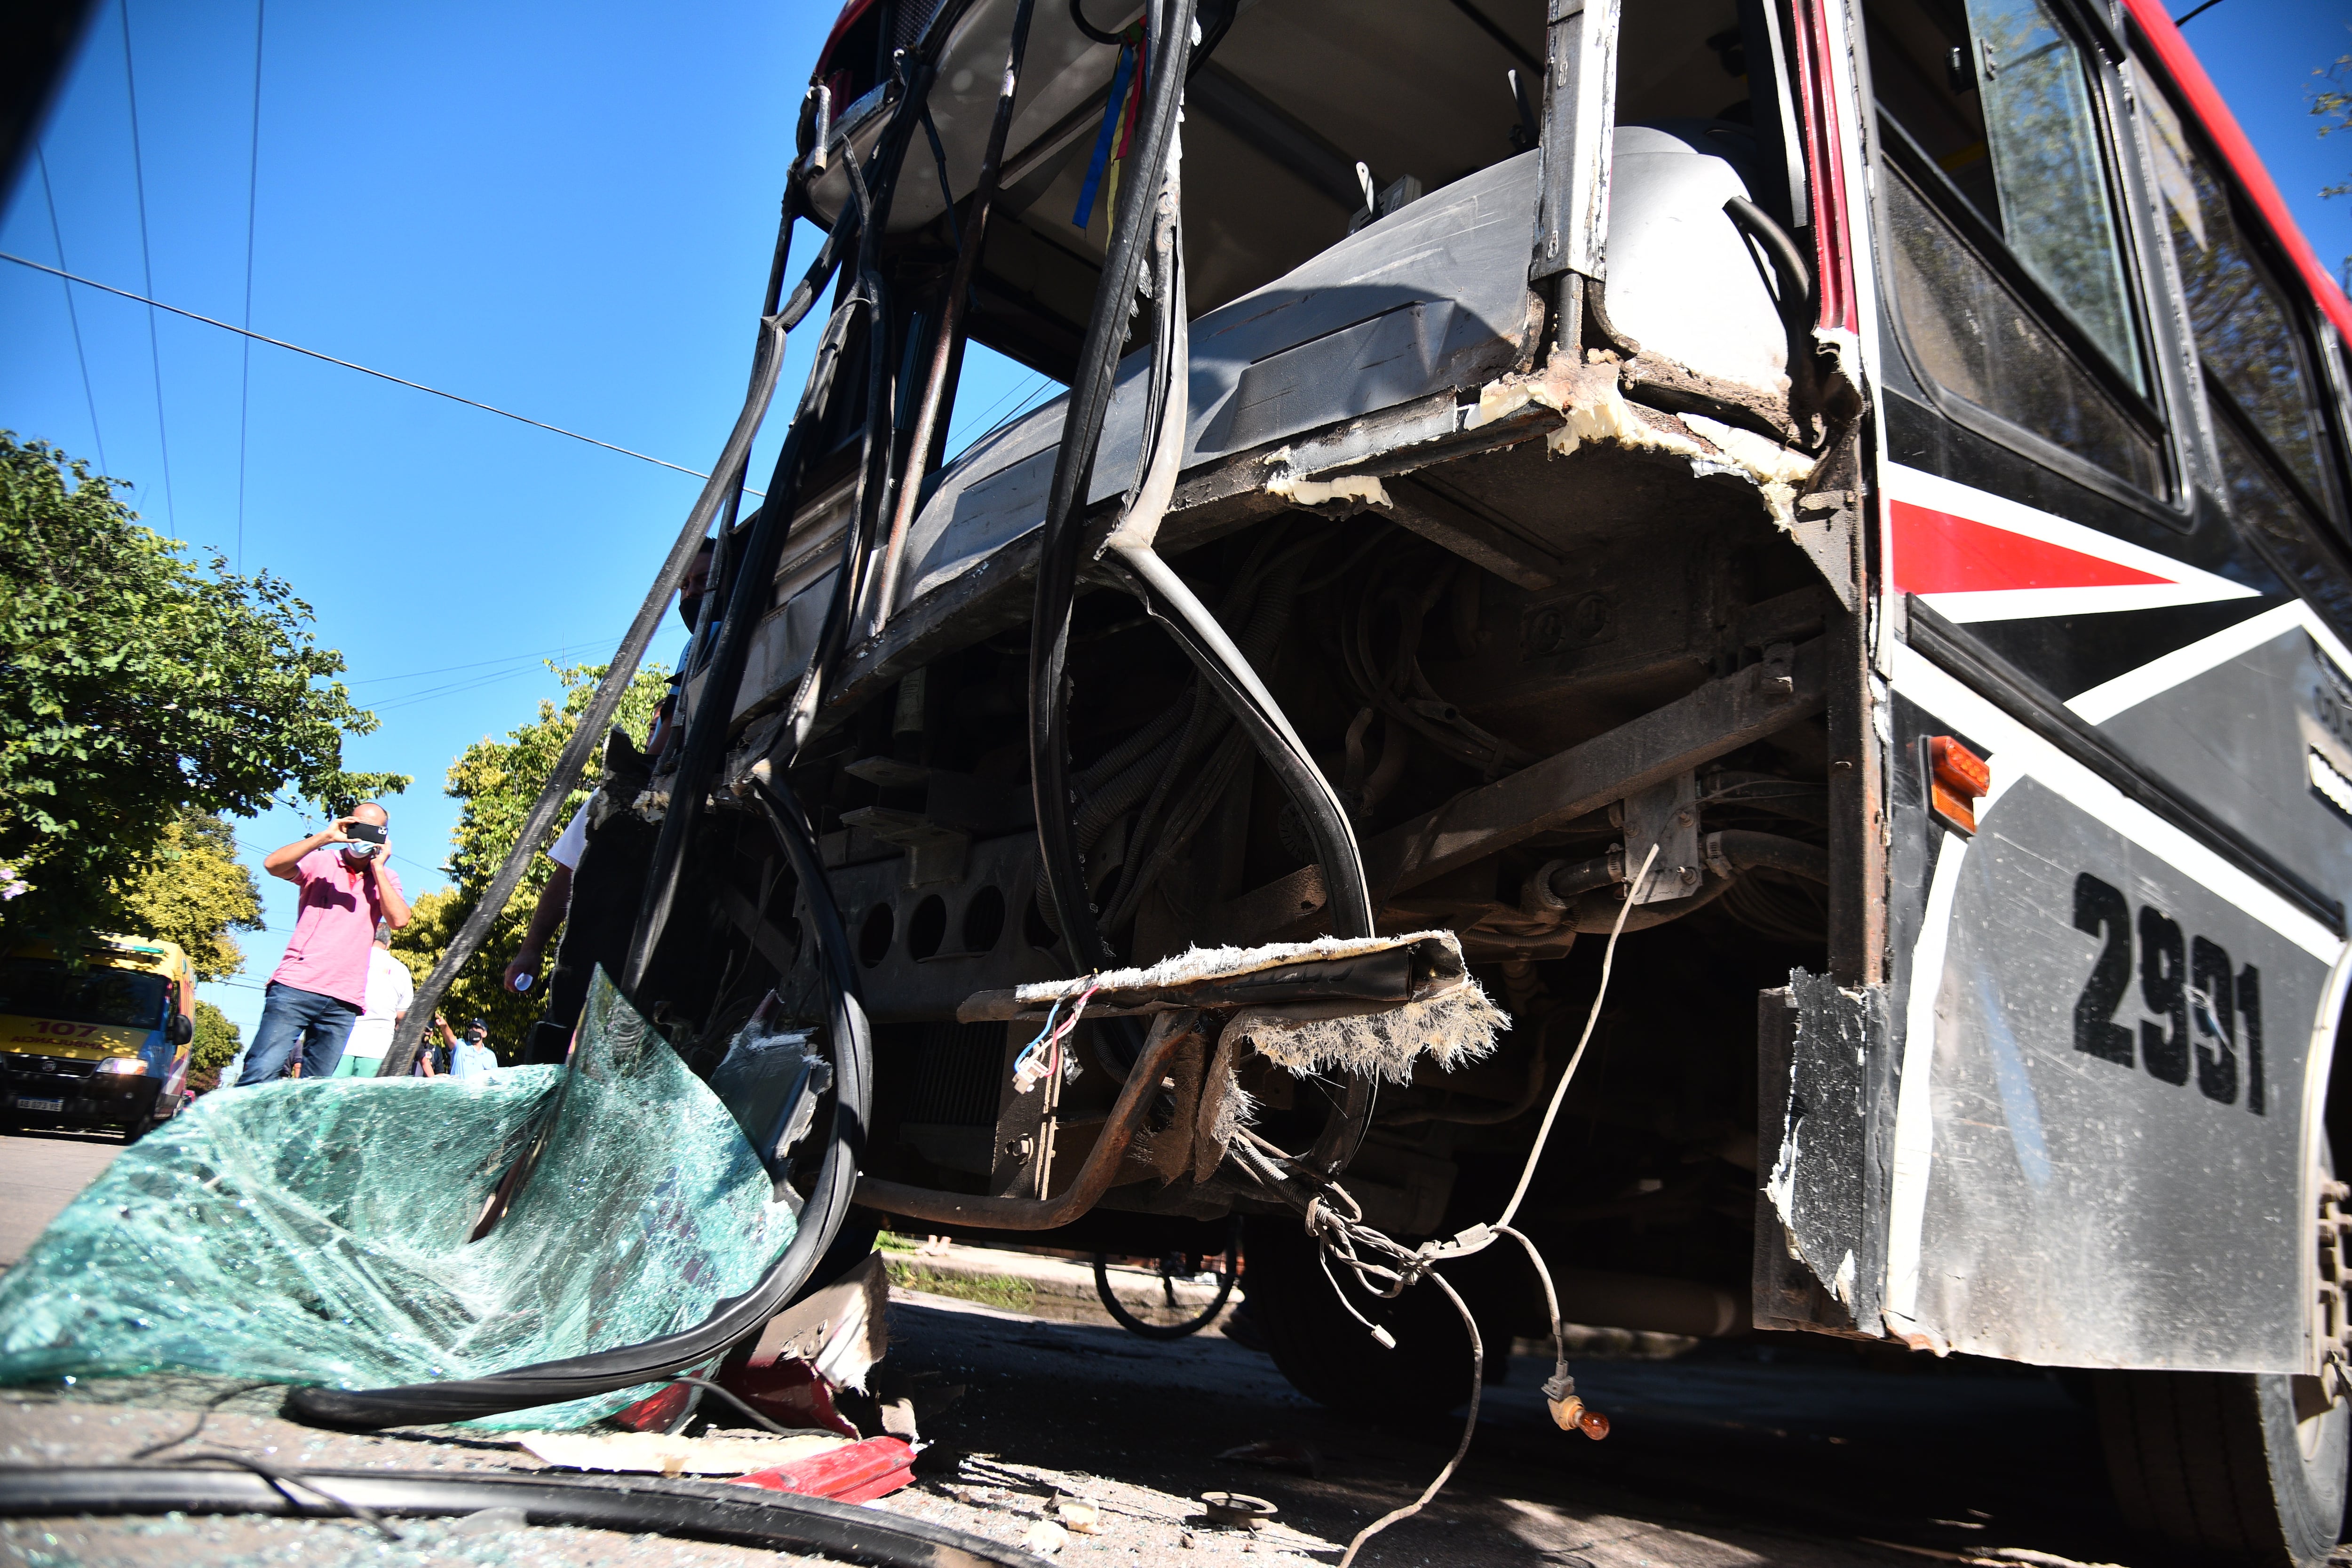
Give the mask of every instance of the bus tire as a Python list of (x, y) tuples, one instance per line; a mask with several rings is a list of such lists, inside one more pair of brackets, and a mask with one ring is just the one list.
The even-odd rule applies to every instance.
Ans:
[(2352, 1460), (2352, 1403), (2326, 1404), (2316, 1379), (2274, 1374), (2133, 1371), (2099, 1373), (2096, 1402), (2103, 1445), (2117, 1504), (2135, 1530), (2168, 1548), (2210, 1561), (2285, 1568), (2316, 1568), (2334, 1550), (2345, 1520), (2348, 1460)]
[(1315, 1244), (1295, 1219), (1286, 1215), (1251, 1216), (1245, 1224), (1244, 1280), (1249, 1313), (1278, 1370), (1299, 1393), (1337, 1412), (1365, 1418), (1429, 1420), (1442, 1417), (1466, 1402), (1469, 1393), (1469, 1345), (1459, 1317), (1441, 1291), (1423, 1284), (1387, 1302), (1358, 1293), (1354, 1304), (1368, 1318), (1388, 1328), (1398, 1342), (1393, 1350), (1383, 1347), (1345, 1310), (1318, 1262)]

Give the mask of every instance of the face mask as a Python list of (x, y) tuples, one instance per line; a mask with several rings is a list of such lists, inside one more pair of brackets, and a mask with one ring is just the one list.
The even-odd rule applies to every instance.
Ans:
[(350, 843), (342, 846), (343, 853), (355, 859), (363, 860), (371, 858), (378, 852), (380, 846), (367, 843)]

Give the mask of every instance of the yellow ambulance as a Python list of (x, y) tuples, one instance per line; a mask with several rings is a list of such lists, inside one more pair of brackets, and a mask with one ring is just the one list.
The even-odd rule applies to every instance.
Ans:
[(190, 962), (182, 949), (167, 941), (96, 935), (75, 952), (48, 943), (26, 944), (0, 956), (0, 1123), (119, 1128), (130, 1142), (166, 1121), (181, 1108), (192, 1053), (195, 982)]

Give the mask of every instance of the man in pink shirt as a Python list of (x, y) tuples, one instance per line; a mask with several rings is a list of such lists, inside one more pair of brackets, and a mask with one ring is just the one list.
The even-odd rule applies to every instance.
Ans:
[(303, 1078), (333, 1077), (351, 1030), (364, 1010), (370, 957), (379, 920), (395, 931), (407, 925), (412, 912), (388, 861), (387, 813), (374, 803), (362, 803), (322, 832), (283, 847), (265, 857), (265, 871), (299, 886), (300, 900), (294, 934), (268, 985), (264, 1011), (237, 1087), (267, 1082), (278, 1077), (289, 1054), (299, 1045)]

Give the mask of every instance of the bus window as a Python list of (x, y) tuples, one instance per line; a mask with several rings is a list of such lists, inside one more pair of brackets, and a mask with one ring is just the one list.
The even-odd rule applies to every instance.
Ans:
[(2072, 312), (2138, 390), (2147, 390), (2126, 290), (2116, 216), (2110, 198), (2083, 60), (2037, 0), (1969, 0), (1969, 16), (2002, 230), (2011, 250)]
[(2257, 445), (2299, 485), (2312, 509), (2326, 514), (2330, 492), (2313, 379), (2287, 308), (2255, 262), (2236, 224), (2225, 189), (2191, 148), (2179, 118), (2160, 94), (2144, 93), (2156, 183), (2162, 194), (2184, 293), (2218, 427), (2237, 422), (2242, 431), (2223, 436), (2221, 447), (2231, 491), (2242, 500), (2278, 487), (2267, 477), (2252, 472)]
[(1921, 370), (1947, 391), (2067, 449), (2150, 494), (2161, 491), (2162, 466), (2158, 446), (2142, 426), (2084, 370), (2081, 364), (1907, 184), (1896, 177), (1881, 187), (1893, 242), (1891, 280), (1906, 342)]
[(1968, 0), (1967, 5), (1895, 4), (1871, 8), (1872, 68), (1879, 82), (1880, 108), (1898, 122), (2028, 273), (2063, 308), (2137, 392), (2148, 386), (2127, 292), (2117, 222), (2084, 57), (2038, 0)]
[(1887, 148), (1901, 175), (1885, 182), (1894, 300), (1916, 368), (1947, 392), (2063, 448), (2147, 493), (2162, 493), (2164, 469), (2108, 174), (2085, 58), (2037, 0), (1878, 0), (1865, 13), (1872, 68)]

